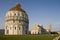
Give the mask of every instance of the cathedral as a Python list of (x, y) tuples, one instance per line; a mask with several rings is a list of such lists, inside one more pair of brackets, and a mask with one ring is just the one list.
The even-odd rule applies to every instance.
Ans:
[(34, 24), (34, 25), (31, 30), (31, 34), (50, 34), (51, 30), (51, 25), (49, 24), (46, 29), (42, 27), (44, 26), (42, 25)]
[(16, 3), (16, 5), (10, 9), (8, 9), (10, 10), (6, 12), (5, 21), (5, 35), (23, 35), (28, 34), (29, 28), (29, 21), (27, 13), (22, 9), (20, 4), (18, 3)]

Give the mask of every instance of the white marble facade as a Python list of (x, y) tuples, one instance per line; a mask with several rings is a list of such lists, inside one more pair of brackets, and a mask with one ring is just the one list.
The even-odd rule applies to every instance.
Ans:
[(34, 24), (33, 28), (31, 30), (31, 34), (41, 34), (41, 28), (42, 26), (35, 24)]
[(18, 3), (6, 13), (5, 22), (5, 35), (21, 35), (28, 34), (29, 29), (28, 25), (29, 27), (29, 23), (28, 16), (24, 10), (22, 9), (20, 4)]
[(47, 29), (43, 28), (43, 25), (34, 24), (34, 25), (31, 30), (31, 34), (50, 34), (51, 30), (51, 25), (48, 25)]

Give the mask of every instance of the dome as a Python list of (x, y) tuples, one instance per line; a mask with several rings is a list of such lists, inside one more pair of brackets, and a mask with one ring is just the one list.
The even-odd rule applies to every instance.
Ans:
[(18, 20), (22, 19), (26, 21), (28, 21), (28, 16), (26, 12), (22, 9), (20, 4), (19, 3), (15, 3), (17, 4), (6, 13), (6, 20), (9, 20), (14, 18), (14, 16), (16, 20), (20, 19)]
[(26, 12), (20, 7), (22, 6), (18, 3), (16, 3), (16, 5), (8, 11), (21, 11)]

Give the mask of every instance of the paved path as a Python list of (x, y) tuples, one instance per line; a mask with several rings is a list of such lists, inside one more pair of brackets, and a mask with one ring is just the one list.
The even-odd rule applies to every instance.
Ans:
[(57, 37), (52, 40), (60, 40), (60, 36)]

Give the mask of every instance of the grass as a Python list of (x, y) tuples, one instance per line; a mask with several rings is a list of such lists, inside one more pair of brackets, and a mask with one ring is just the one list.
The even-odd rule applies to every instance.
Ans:
[(60, 36), (56, 34), (52, 36), (53, 35), (45, 34), (41, 34), (39, 35), (0, 35), (0, 40), (53, 40), (53, 38), (58, 37), (56, 36)]

